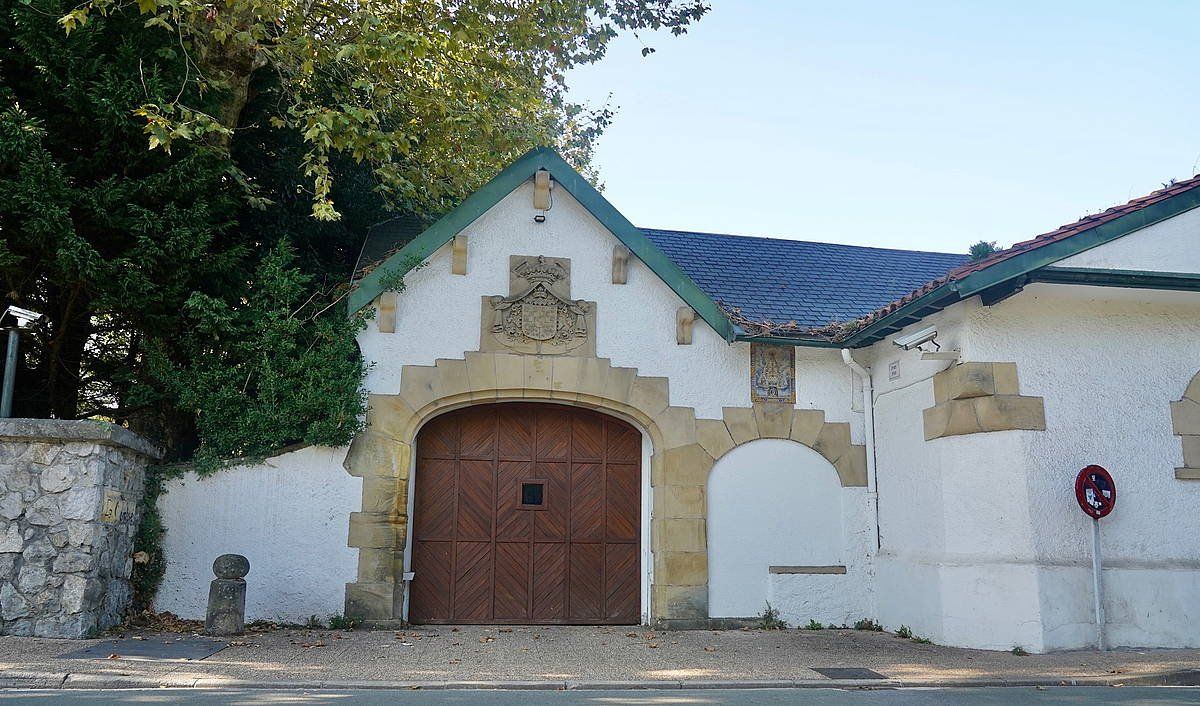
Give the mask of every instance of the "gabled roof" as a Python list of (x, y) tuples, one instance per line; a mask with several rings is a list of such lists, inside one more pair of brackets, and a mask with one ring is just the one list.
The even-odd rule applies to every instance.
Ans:
[(1167, 273), (1104, 271), (1073, 268), (1059, 277), (1045, 270), (1045, 278), (1038, 271), (1056, 262), (1168, 219), (1200, 206), (1200, 176), (1196, 176), (1050, 231), (979, 260), (956, 267), (944, 276), (933, 279), (855, 322), (855, 330), (842, 337), (850, 347), (868, 345), (957, 301), (980, 293), (986, 303), (992, 303), (1015, 292), (1033, 278), (1075, 283), (1102, 283), (1106, 286), (1147, 286), (1155, 288), (1192, 288), (1185, 280), (1195, 279), (1186, 275), (1171, 276)]
[(830, 336), (813, 331), (862, 316), (894, 298), (964, 262), (966, 256), (773, 239), (636, 228), (553, 150), (539, 147), (527, 153), (433, 225), (398, 250), (378, 241), (371, 246), (380, 253), (391, 253), (384, 261), (370, 266), (348, 298), (351, 312), (363, 308), (381, 293), (388, 278), (414, 261), (423, 260), (541, 169), (549, 170), (558, 187), (564, 188), (623, 243), (726, 340), (757, 340), (782, 335), (799, 345), (831, 345)]
[(811, 346), (863, 347), (958, 301), (979, 293), (988, 304), (1019, 290), (1026, 282), (1037, 280), (1119, 286), (1189, 289), (1200, 288), (1200, 278), (1166, 273), (1094, 271), (1077, 268), (1044, 271), (1045, 266), (1200, 206), (1200, 177), (1189, 179), (1020, 243), (977, 262), (968, 262), (965, 255), (862, 247), (800, 241), (654, 229), (637, 229), (551, 148), (532, 149), (447, 214), (382, 262), (370, 267), (347, 299), (352, 312), (362, 308), (383, 292), (387, 280), (415, 261), (422, 261), (543, 168), (589, 212), (726, 340), (759, 340)]
[(733, 340), (737, 333), (731, 321), (708, 295), (702, 290), (668, 257), (609, 203), (592, 185), (572, 168), (552, 148), (540, 147), (529, 151), (427, 229), (364, 276), (347, 298), (350, 311), (356, 311), (368, 305), (384, 291), (388, 279), (403, 271), (412, 261), (422, 261), (464, 229), (541, 169), (548, 169), (558, 188), (564, 188), (639, 259), (643, 262), (707, 323), (726, 340)]
[(794, 332), (818, 329), (834, 323), (858, 319), (967, 261), (967, 255), (876, 248), (783, 239), (655, 229), (642, 229), (649, 239), (671, 258), (714, 300), (734, 313), (737, 320), (780, 325), (795, 322)]

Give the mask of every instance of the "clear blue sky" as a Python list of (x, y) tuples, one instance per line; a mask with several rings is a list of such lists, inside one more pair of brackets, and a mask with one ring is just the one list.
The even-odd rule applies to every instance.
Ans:
[(603, 62), (572, 73), (574, 99), (601, 103), (609, 93), (619, 115), (599, 144), (598, 161), (607, 198), (637, 225), (903, 248), (963, 251), (975, 240), (998, 240), (1003, 247), (1160, 187), (1168, 179), (1191, 177), (1200, 163), (1200, 96), (1196, 57), (1200, 44), (1200, 2), (829, 2), (712, 0), (713, 11), (683, 38), (646, 37), (658, 51), (643, 60), (637, 39), (617, 40)]

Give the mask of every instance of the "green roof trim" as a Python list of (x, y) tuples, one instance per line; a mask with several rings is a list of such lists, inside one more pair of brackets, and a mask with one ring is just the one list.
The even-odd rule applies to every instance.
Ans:
[(828, 348), (840, 349), (846, 347), (843, 343), (823, 339), (807, 338), (798, 338), (764, 335), (739, 335), (734, 339), (739, 342), (760, 343), (778, 345), (787, 345), (799, 347)]
[(1050, 265), (1058, 261), (1094, 248), (1179, 215), (1200, 206), (1200, 187), (1181, 193), (1069, 237), (1055, 241), (1003, 261), (969, 275), (958, 282), (960, 295), (965, 298), (1001, 282)]
[(1194, 188), (1065, 238), (1051, 242), (972, 273), (959, 280), (948, 281), (874, 321), (848, 338), (842, 345), (855, 348), (868, 346), (954, 303), (991, 290), (998, 291), (1008, 284), (1011, 291), (1002, 296), (1014, 294), (1025, 281), (1037, 281), (1137, 288), (1190, 290), (1189, 281), (1200, 277), (1185, 274), (1081, 268), (1051, 267), (1054, 263), (1172, 218), (1200, 206), (1200, 188)]
[(384, 291), (383, 286), (389, 277), (414, 259), (423, 261), (541, 169), (549, 171), (556, 184), (565, 189), (594, 217), (644, 263), (711, 327), (728, 342), (735, 339), (734, 326), (716, 303), (707, 295), (672, 261), (590, 184), (551, 148), (538, 147), (525, 154), (364, 277), (348, 297), (349, 308), (352, 313), (367, 306)]
[(1058, 284), (1068, 284), (1177, 291), (1200, 291), (1200, 274), (1153, 271), (1097, 268), (1080, 268), (1051, 266), (1029, 274), (1029, 281)]

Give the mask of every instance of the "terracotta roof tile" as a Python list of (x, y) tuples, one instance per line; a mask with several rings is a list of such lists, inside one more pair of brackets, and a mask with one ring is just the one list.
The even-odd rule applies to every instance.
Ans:
[(1022, 254), (1071, 237), (1200, 186), (1200, 174), (1189, 179), (1177, 182), (1143, 196), (1135, 198), (1124, 204), (1112, 207), (1100, 213), (1085, 216), (1076, 221), (994, 253), (978, 261), (966, 263), (951, 270), (944, 276), (930, 281), (913, 291), (860, 319), (858, 328), (864, 327), (947, 282), (960, 280), (970, 275)]

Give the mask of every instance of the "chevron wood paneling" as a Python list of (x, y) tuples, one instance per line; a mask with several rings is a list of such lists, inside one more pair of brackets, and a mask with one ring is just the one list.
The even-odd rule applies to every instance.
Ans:
[[(414, 481), (413, 556), (409, 619), (416, 623), (537, 623), (632, 624), (640, 621), (641, 434), (628, 424), (594, 411), (551, 404), (507, 403), (476, 406), (448, 413), (427, 423), (417, 438), (417, 467)], [(521, 482), (545, 482), (543, 507), (521, 507), (519, 497)]]

